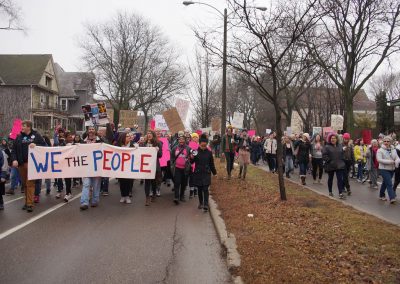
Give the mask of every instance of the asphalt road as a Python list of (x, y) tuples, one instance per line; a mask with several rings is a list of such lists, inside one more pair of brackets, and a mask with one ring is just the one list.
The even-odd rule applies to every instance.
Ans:
[[(178, 206), (173, 205), (171, 189), (163, 185), (161, 197), (149, 207), (144, 206), (144, 191), (137, 181), (134, 185), (133, 204), (119, 204), (119, 188), (114, 179), (110, 183), (110, 196), (101, 198), (99, 207), (83, 211), (79, 211), (79, 197), (66, 204), (61, 200), (55, 200), (55, 189), (49, 197), (42, 194), (41, 202), (30, 215), (22, 210), (23, 200), (19, 194), (5, 198), (5, 210), (0, 213), (0, 283), (230, 283), (230, 278), (223, 255), (210, 215), (197, 209), (197, 200), (193, 199)], [(78, 195), (81, 189), (74, 189), (73, 194)]]
[[(336, 199), (361, 211), (368, 213), (393, 224), (400, 225), (400, 198), (396, 204), (391, 204), (387, 201), (383, 201), (379, 200), (379, 189), (370, 188), (368, 182), (363, 184), (356, 181), (356, 179), (350, 179), (350, 185), (352, 193), (351, 196), (346, 196), (346, 200), (339, 200), (337, 195), (339, 195), (336, 183), (336, 177), (335, 175), (333, 186), (334, 199)], [(307, 174), (306, 181), (307, 185), (306, 186), (319, 193), (328, 196), (327, 175), (325, 172), (322, 179), (322, 184), (313, 184), (313, 179), (311, 175)], [(299, 169), (297, 168), (294, 175), (289, 179), (294, 182), (300, 184)], [(261, 165), (259, 167), (267, 171), (269, 166)], [(378, 183), (380, 187), (382, 178), (378, 178)]]

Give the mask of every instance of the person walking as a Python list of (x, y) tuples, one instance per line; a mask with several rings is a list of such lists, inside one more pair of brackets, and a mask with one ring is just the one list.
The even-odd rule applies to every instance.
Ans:
[(294, 171), (294, 161), (293, 163), (294, 157), (294, 148), (293, 143), (288, 135), (284, 137), (283, 149), (283, 153), (285, 168), (286, 177), (289, 178), (290, 178), (290, 173)]
[[(316, 134), (313, 138), (311, 144), (312, 167), (313, 183), (316, 184), (316, 183), (321, 184), (321, 181), (323, 173), (323, 160), (322, 158), (323, 142), (320, 134)], [(317, 180), (317, 176), (318, 178), (318, 183)]]
[(377, 152), (377, 160), (379, 164), (379, 172), (383, 179), (383, 181), (380, 190), (379, 196), (380, 200), (385, 201), (387, 200), (386, 196), (385, 191), (387, 191), (389, 198), (391, 204), (395, 203), (396, 199), (395, 192), (393, 191), (393, 187), (392, 180), (395, 168), (399, 166), (400, 160), (396, 152), (395, 148), (391, 145), (392, 139), (390, 136), (385, 136), (383, 139), (383, 143), (381, 147)]
[(212, 152), (207, 148), (208, 143), (208, 139), (205, 135), (201, 135), (199, 142), (200, 144), (197, 155), (190, 154), (190, 158), (191, 162), (195, 165), (193, 174), (192, 176), (193, 180), (193, 184), (197, 186), (198, 190), (199, 204), (197, 209), (202, 209), (206, 213), (209, 209), (209, 187), (211, 184), (211, 173), (215, 176), (217, 173), (214, 163)]
[(333, 196), (332, 188), (333, 184), (333, 179), (336, 172), (338, 192), (339, 190), (339, 199), (345, 199), (343, 192), (344, 188), (343, 176), (345, 171), (345, 164), (342, 145), (339, 144), (338, 136), (332, 133), (327, 136), (327, 143), (323, 149), (323, 158), (325, 161), (325, 169), (328, 174), (328, 185), (329, 195)]
[[(133, 186), (133, 179), (122, 178), (118, 178), (119, 182), (120, 189), (121, 195), (120, 203), (132, 204), (132, 201), (129, 195), (130, 191), (130, 190)], [(118, 142), (118, 147), (125, 147), (127, 148), (132, 147), (132, 140), (133, 136), (128, 133), (124, 132), (119, 135)]]
[(275, 138), (275, 133), (271, 133), (269, 136), (269, 138), (267, 138), (264, 145), (264, 149), (266, 153), (266, 156), (270, 172), (275, 173), (276, 171), (276, 157), (277, 145), (277, 141)]
[(226, 167), (228, 176), (228, 180), (231, 179), (231, 173), (233, 169), (234, 165), (235, 151), (236, 144), (232, 126), (228, 126), (225, 134), (222, 139), (222, 153), (225, 157), (226, 161)]
[(18, 168), (22, 181), (22, 183), (25, 188), (24, 190), (25, 194), (25, 204), (22, 209), (28, 212), (32, 212), (34, 207), (34, 202), (35, 180), (28, 180), (28, 154), (29, 148), (33, 148), (37, 145), (38, 146), (45, 146), (46, 144), (42, 136), (36, 131), (32, 129), (32, 122), (27, 120), (22, 122), (22, 130), (15, 140), (13, 145), (13, 149), (11, 152), (12, 167)]
[(366, 161), (367, 148), (365, 144), (364, 146), (364, 142), (363, 139), (359, 139), (357, 142), (355, 147), (354, 148), (354, 153), (355, 159), (357, 163), (357, 180), (358, 182), (362, 182), (363, 176), (363, 172)]
[(176, 147), (172, 149), (171, 154), (171, 166), (175, 168), (173, 169), (174, 175), (174, 203), (178, 206), (180, 201), (183, 202), (185, 201), (185, 196), (184, 196), (188, 181), (188, 175), (191, 168), (187, 164), (189, 161), (189, 156), (192, 150), (186, 144), (186, 140), (184, 136), (180, 136), (178, 143), (179, 143)]
[(3, 195), (5, 195), (5, 184), (6, 182), (9, 169), (10, 151), (5, 151), (9, 148), (0, 147), (0, 210), (4, 210), (4, 206)]
[(220, 156), (221, 139), (220, 133), (216, 132), (213, 137), (212, 144), (214, 152), (216, 158), (219, 158)]
[(311, 149), (310, 138), (308, 133), (303, 133), (300, 140), (296, 141), (294, 147), (295, 145), (295, 153), (297, 150), (297, 158), (300, 170), (300, 176), (302, 185), (306, 185), (306, 177), (308, 165), (311, 159)]
[(343, 175), (344, 186), (346, 190), (348, 195), (351, 195), (351, 189), (349, 181), (349, 177), (353, 167), (355, 159), (354, 156), (354, 151), (353, 146), (351, 143), (351, 137), (349, 133), (344, 133), (343, 136), (343, 146), (342, 144), (344, 159), (345, 164), (344, 177)]
[(250, 163), (250, 148), (251, 142), (246, 129), (243, 129), (240, 135), (240, 137), (238, 143), (238, 150), (237, 150), (239, 155), (238, 158), (240, 169), (239, 173), (238, 178), (241, 179), (243, 173), (243, 180), (245, 180), (247, 172), (247, 168)]
[[(379, 148), (378, 141), (375, 139), (373, 139), (369, 148), (368, 147), (367, 156), (367, 167), (369, 171), (370, 175), (370, 187), (376, 189), (378, 189), (378, 185), (377, 181), (378, 177), (378, 172), (379, 164), (376, 158), (377, 152)], [(400, 183), (400, 170), (398, 176)], [(399, 156), (400, 153), (398, 152), (397, 152)], [(396, 170), (397, 172), (397, 167)], [(396, 171), (395, 174), (396, 176)], [(394, 189), (395, 191), (395, 186)]]

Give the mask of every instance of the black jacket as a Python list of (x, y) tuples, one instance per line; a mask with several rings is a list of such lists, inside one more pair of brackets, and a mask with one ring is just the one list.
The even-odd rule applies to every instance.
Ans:
[(294, 144), (295, 149), (298, 148), (297, 158), (299, 162), (305, 163), (309, 161), (309, 156), (311, 152), (311, 145), (309, 141), (305, 142), (301, 140), (297, 141)]
[(199, 147), (198, 153), (191, 162), (195, 164), (195, 169), (191, 177), (193, 186), (209, 186), (211, 183), (211, 172), (214, 176), (217, 174), (216, 169), (214, 163), (213, 156), (211, 151), (207, 149), (203, 150)]
[(323, 158), (325, 161), (325, 169), (327, 172), (332, 171), (345, 169), (345, 164), (342, 145), (338, 144), (337, 146), (333, 146), (332, 144), (327, 144), (323, 149)]
[(11, 153), (12, 157), (11, 160), (14, 161), (18, 161), (18, 164), (21, 165), (28, 162), (28, 156), (29, 146), (32, 142), (38, 146), (47, 146), (47, 145), (43, 138), (39, 133), (34, 130), (33, 129), (29, 135), (27, 135), (21, 132), (17, 137), (13, 144), (13, 150)]
[[(238, 141), (238, 146), (236, 150), (238, 153), (239, 151), (239, 149), (244, 149), (248, 150), (250, 149), (251, 141), (249, 137), (245, 138), (240, 137)], [(246, 140), (246, 146), (244, 146), (245, 142)]]

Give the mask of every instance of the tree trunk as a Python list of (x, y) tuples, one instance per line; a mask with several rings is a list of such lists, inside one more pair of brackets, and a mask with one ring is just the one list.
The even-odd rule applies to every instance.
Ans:
[(148, 111), (147, 110), (143, 110), (144, 115), (145, 119), (144, 124), (144, 132), (143, 132), (144, 134), (147, 133), (148, 129), (149, 119), (148, 115)]
[(344, 90), (343, 93), (344, 99), (345, 97), (345, 103), (344, 124), (344, 130), (352, 135), (354, 134), (354, 123), (353, 104), (353, 97), (349, 90)]
[(279, 108), (279, 104), (278, 102), (274, 102), (275, 112), (276, 116), (275, 123), (277, 138), (276, 136), (277, 144), (277, 164), (278, 174), (279, 186), (280, 196), (281, 200), (287, 200), (285, 187), (283, 175), (283, 162), (282, 164), (283, 156), (282, 136), (281, 119), (281, 112)]

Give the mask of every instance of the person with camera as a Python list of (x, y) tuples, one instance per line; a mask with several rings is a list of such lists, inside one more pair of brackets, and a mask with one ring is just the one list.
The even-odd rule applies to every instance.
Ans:
[(190, 147), (186, 145), (186, 139), (183, 135), (178, 137), (178, 145), (172, 149), (171, 154), (171, 166), (174, 177), (174, 202), (177, 206), (181, 200), (181, 202), (185, 202), (185, 192), (188, 182), (188, 176), (191, 169), (191, 165), (189, 160), (189, 156), (191, 152)]
[(198, 150), (190, 154), (190, 162), (195, 164), (193, 175), (192, 173), (193, 184), (198, 188), (198, 192), (199, 202), (198, 209), (203, 209), (204, 212), (207, 212), (209, 207), (209, 187), (211, 184), (211, 173), (215, 176), (217, 173), (214, 163), (212, 152), (207, 148), (208, 142), (206, 135), (202, 134), (199, 140), (200, 144)]
[(243, 181), (246, 177), (247, 171), (247, 167), (250, 163), (250, 149), (251, 141), (249, 137), (246, 129), (243, 129), (240, 135), (237, 151), (239, 155), (238, 158), (240, 169), (239, 173), (238, 178), (241, 179), (243, 173)]

